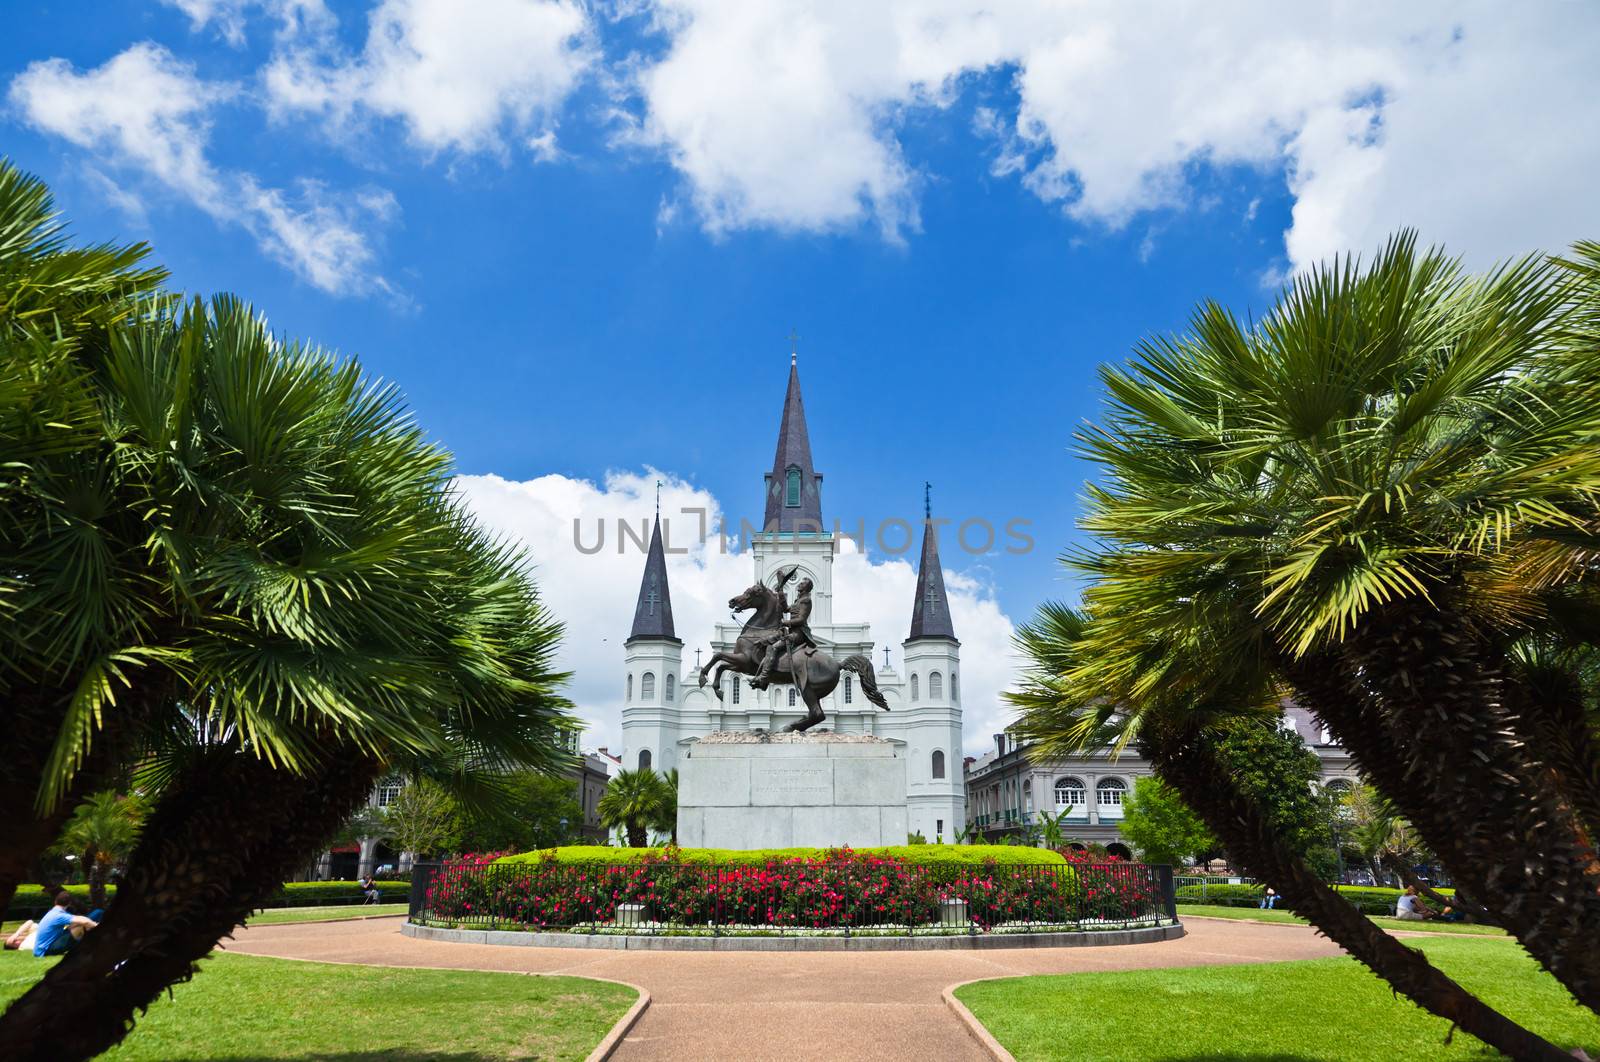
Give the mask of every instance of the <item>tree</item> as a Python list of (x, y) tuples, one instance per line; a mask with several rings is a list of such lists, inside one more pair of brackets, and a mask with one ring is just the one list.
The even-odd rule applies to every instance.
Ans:
[(89, 884), (91, 908), (104, 908), (107, 903), (106, 885), (111, 874), (130, 854), (138, 838), (143, 818), (143, 808), (138, 798), (123, 795), (113, 790), (104, 790), (93, 794), (75, 809), (55, 847), (59, 852), (72, 854), (80, 859)]
[(669, 808), (675, 814), (675, 794), (661, 776), (649, 769), (622, 770), (610, 780), (599, 803), (598, 809), (602, 823), (609, 829), (622, 829), (630, 847), (641, 848), (648, 846), (650, 828), (660, 829), (667, 820)]
[(1124, 808), (1124, 816), (1119, 825), (1120, 832), (1135, 847), (1145, 862), (1178, 865), (1218, 847), (1216, 839), (1176, 792), (1157, 777), (1143, 777), (1135, 780), (1134, 789)]
[(410, 782), (403, 787), (383, 816), (382, 833), (395, 848), (420, 855), (434, 855), (457, 849), (460, 836), (458, 810), (448, 794), (437, 784), (424, 779)]
[(508, 797), (506, 806), (474, 809), (457, 804), (455, 835), (462, 851), (530, 851), (568, 843), (580, 834), (583, 823), (583, 808), (575, 797), (576, 789), (571, 778), (523, 770), (507, 778)]
[(560, 632), (527, 576), (527, 558), (477, 528), (453, 493), (451, 459), (412, 422), (396, 389), (366, 379), (356, 364), (278, 338), (251, 307), (226, 296), (175, 307), (135, 265), (142, 252), (66, 251), (41, 185), (0, 169), (0, 454), (0, 677), (10, 713), (0, 804), (9, 831), (0, 864), (0, 894), (52, 839), (79, 794), (98, 788), (119, 764), (138, 762), (154, 803), (103, 923), (0, 1016), (0, 1035), (15, 1058), (90, 1058), (123, 1038), (137, 1012), (180, 979), (332, 835), (386, 773), (428, 771), (466, 793), (513, 767), (558, 768), (572, 724), (553, 659)]

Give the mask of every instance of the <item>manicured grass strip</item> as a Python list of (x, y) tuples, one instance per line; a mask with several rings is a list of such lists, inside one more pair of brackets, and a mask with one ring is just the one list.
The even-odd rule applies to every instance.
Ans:
[(403, 903), (345, 906), (324, 906), (270, 909), (261, 911), (250, 917), (247, 924), (258, 926), (278, 923), (347, 920), (367, 917), (401, 915), (407, 914), (409, 904)]
[[(967, 985), (955, 994), (1017, 1059), (1275, 1059), (1391, 1062), (1395, 1059), (1473, 1059), (1495, 1057), (1485, 1044), (1458, 1030), (1449, 1046), (1444, 1043), (1450, 1024), (1391, 994), (1389, 987), (1350, 958), (1114, 973), (1022, 977)], [(1600, 1051), (1600, 1019), (1579, 1006), (1518, 947), (1502, 941), (1441, 937), (1406, 941), (1424, 950), (1435, 964), (1492, 1006), (1563, 1047)]]
[[(1191, 915), (1239, 920), (1302, 925), (1309, 923), (1289, 911), (1192, 904), (1182, 904), (1177, 907), (1180, 920)], [(1370, 921), (1386, 929), (1478, 936), (1506, 937), (1505, 931), (1497, 927), (1460, 923), (1402, 921), (1394, 918), (1372, 917)]]
[[(336, 1058), (341, 1062), (418, 1059), (583, 1059), (638, 997), (624, 986), (578, 978), (335, 965), (223, 954), (208, 959), (194, 981), (176, 986), (172, 998), (160, 997), (121, 1046), (100, 1057), (115, 1062), (195, 1062), (227, 1059)], [(0, 955), (0, 1005), (22, 993), (51, 963), (7, 951)]]

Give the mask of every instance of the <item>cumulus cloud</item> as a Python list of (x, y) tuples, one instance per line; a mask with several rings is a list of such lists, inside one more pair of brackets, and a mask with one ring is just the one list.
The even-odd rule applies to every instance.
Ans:
[(410, 142), (428, 151), (503, 149), (505, 131), (534, 135), (530, 146), (540, 155), (542, 142), (537, 138), (595, 58), (587, 14), (577, 0), (475, 0), (470, 5), (441, 0), (384, 0), (371, 13), (367, 41), (359, 56), (342, 55), (330, 32), (307, 34), (285, 46), (269, 65), (263, 78), (271, 108), (280, 116), (304, 112), (321, 117), (338, 133), (368, 118), (396, 119), (405, 125)]
[(635, 77), (642, 113), (621, 139), (661, 150), (677, 170), (703, 226), (714, 234), (748, 226), (819, 232), (871, 222), (893, 238), (916, 226), (919, 174), (899, 139), (907, 112), (947, 107), (974, 75), (999, 75), (1016, 93), (1014, 109), (984, 101), (973, 125), (993, 143), (992, 167), (1081, 221), (1116, 229), (1142, 212), (1190, 209), (1195, 168), (1246, 165), (1284, 181), (1296, 204), (1284, 251), (1295, 268), (1344, 249), (1372, 247), (1390, 230), (1409, 223), (1479, 261), (1536, 247), (1557, 248), (1600, 222), (1600, 201), (1584, 190), (1600, 159), (1600, 139), (1585, 135), (1600, 78), (1591, 58), (1600, 12), (1584, 5), (1510, 5), (1487, 3), (1347, 4), (1325, 9), (1252, 0), (1168, 6), (1159, 17), (1117, 0), (1065, 4), (1027, 0), (983, 7), (968, 0), (908, 0), (730, 5), (713, 0), (659, 0), (652, 9), (667, 49)]
[(291, 35), (308, 28), (325, 29), (331, 25), (332, 16), (322, 0), (161, 0), (168, 6), (176, 8), (189, 18), (192, 30), (197, 32), (211, 27), (230, 44), (238, 48), (246, 42), (246, 26), (251, 14), (259, 10), (278, 20), (280, 34)]
[[(724, 511), (714, 495), (677, 477), (650, 469), (639, 472), (613, 472), (600, 483), (555, 474), (517, 482), (492, 475), (464, 475), (456, 483), (466, 502), (486, 526), (526, 546), (535, 565), (534, 575), (550, 607), (567, 625), (561, 664), (575, 673), (570, 693), (589, 728), (587, 743), (617, 747), (621, 742), (623, 643), (629, 631), (645, 558), (632, 538), (618, 551), (617, 520), (624, 520), (638, 537), (646, 535), (654, 512), (656, 481), (662, 482), (661, 505), (670, 553), (667, 560), (676, 631), (685, 643), (685, 667), (692, 665), (695, 647), (707, 649), (716, 623), (728, 621), (727, 600), (752, 582), (754, 571), (750, 556), (721, 548), (715, 535)], [(982, 579), (947, 567), (947, 589), (954, 626), (962, 642), (962, 687), (968, 748), (980, 752), (1008, 715), (997, 697), (1012, 677), (1011, 623)], [(834, 617), (841, 622), (869, 622), (880, 645), (887, 643), (898, 663), (915, 593), (914, 557), (875, 559), (849, 547), (835, 559)], [(605, 522), (605, 547), (587, 555), (575, 545), (573, 522), (577, 521), (585, 550), (595, 547), (598, 522)], [(702, 520), (711, 531), (708, 542), (701, 539)]]
[(203, 81), (192, 68), (156, 43), (136, 44), (95, 69), (80, 73), (62, 58), (33, 63), (13, 80), (8, 97), (31, 125), (98, 154), (105, 162), (137, 172), (189, 200), (220, 223), (241, 225), (255, 236), (263, 250), (318, 287), (333, 294), (358, 293), (388, 286), (373, 270), (374, 256), (366, 226), (392, 217), (396, 208), (392, 197), (375, 192), (352, 197), (331, 195), (323, 185), (306, 179), (291, 192), (262, 186), (253, 175), (216, 168), (206, 153), (214, 108), (238, 95), (236, 86)]

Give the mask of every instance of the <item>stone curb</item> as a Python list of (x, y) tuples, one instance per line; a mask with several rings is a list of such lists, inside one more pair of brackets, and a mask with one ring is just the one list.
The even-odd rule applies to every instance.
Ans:
[(941, 994), (947, 1006), (963, 1024), (966, 1030), (990, 1056), (996, 1062), (1016, 1062), (1015, 1058), (989, 1031), (955, 995), (956, 990), (967, 985), (992, 980), (1009, 979), (1017, 975), (1000, 976), (974, 979), (946, 987)]
[(406, 922), (400, 932), (413, 938), (454, 943), (611, 950), (748, 952), (753, 951), (924, 951), (1059, 947), (1096, 947), (1158, 942), (1176, 939), (1186, 934), (1181, 924), (1125, 930), (962, 936), (816, 937), (812, 936), (767, 937), (710, 937), (557, 933), (519, 931), (454, 929), (414, 925)]
[(587, 978), (593, 980), (601, 980), (631, 988), (639, 993), (639, 997), (626, 1013), (616, 1022), (608, 1033), (586, 1058), (585, 1062), (606, 1062), (614, 1053), (651, 1003), (651, 995), (643, 987), (629, 983), (605, 978)]

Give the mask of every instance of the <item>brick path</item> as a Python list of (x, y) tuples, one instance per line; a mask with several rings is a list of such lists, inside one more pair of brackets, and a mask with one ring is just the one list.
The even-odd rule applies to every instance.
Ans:
[(1294, 960), (1338, 955), (1338, 948), (1306, 927), (1196, 918), (1184, 921), (1189, 935), (1176, 941), (1112, 947), (931, 952), (708, 953), (595, 950), (461, 944), (418, 940), (400, 935), (400, 918), (259, 927), (240, 931), (230, 951), (333, 962), (548, 973), (608, 978), (643, 986), (653, 1001), (615, 1054), (616, 1059), (891, 1060), (934, 1062), (987, 1058), (940, 996), (946, 986), (986, 977)]

